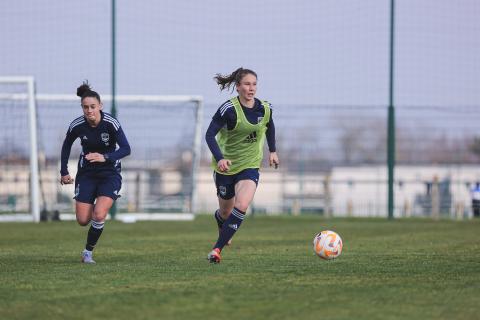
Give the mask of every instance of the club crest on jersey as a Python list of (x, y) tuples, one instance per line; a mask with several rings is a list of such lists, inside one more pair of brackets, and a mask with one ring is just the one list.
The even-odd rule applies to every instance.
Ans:
[(109, 144), (109, 134), (107, 133), (101, 133), (101, 139), (105, 144), (106, 145), (108, 146)]
[(226, 187), (224, 186), (219, 186), (219, 191), (222, 196), (225, 196), (226, 194)]

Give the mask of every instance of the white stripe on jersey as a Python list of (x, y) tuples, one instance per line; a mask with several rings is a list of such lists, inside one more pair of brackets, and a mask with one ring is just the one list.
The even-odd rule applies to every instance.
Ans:
[(85, 120), (83, 116), (82, 116), (80, 117), (79, 117), (72, 121), (69, 127), (69, 128), (70, 133), (73, 129), (75, 127), (85, 122)]
[(84, 116), (81, 116), (76, 118), (70, 123), (70, 127), (71, 126), (76, 123), (82, 121), (80, 120), (84, 120)]
[(222, 117), (225, 113), (228, 108), (233, 107), (233, 103), (232, 105), (231, 101), (228, 101), (224, 103), (220, 108), (220, 113)]
[(106, 118), (103, 119), (103, 120), (112, 124), (116, 131), (118, 131), (119, 128), (116, 124), (116, 123)]
[(104, 114), (104, 120), (112, 124), (117, 131), (118, 131), (119, 127), (120, 127), (120, 123), (116, 119), (109, 115), (105, 113)]
[(114, 118), (114, 117), (107, 113), (104, 113), (104, 118), (106, 118), (113, 121), (113, 123), (114, 121), (119, 128), (120, 126), (120, 124), (117, 119)]

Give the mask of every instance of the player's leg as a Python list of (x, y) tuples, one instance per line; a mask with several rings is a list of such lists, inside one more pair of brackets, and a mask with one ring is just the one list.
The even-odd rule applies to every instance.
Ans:
[[(219, 235), (217, 241), (220, 239), (221, 231), (225, 221), (226, 221), (233, 209), (235, 192), (234, 180), (232, 176), (224, 175), (214, 172), (213, 175), (217, 191), (217, 195), (219, 206), (219, 208), (215, 211), (214, 216), (217, 223)], [(221, 259), (220, 253), (221, 249), (213, 248), (213, 250), (208, 254), (207, 258), (210, 262), (215, 263), (219, 263)], [(231, 241), (227, 241), (227, 245), (231, 243)]]
[(99, 180), (97, 187), (97, 196), (92, 215), (91, 224), (88, 234), (86, 246), (85, 250), (89, 252), (93, 251), (99, 239), (103, 232), (106, 218), (114, 202), (119, 196), (119, 191), (121, 187), (121, 176), (117, 174), (112, 174), (114, 175), (107, 176)]
[[(223, 226), (223, 222), (227, 220), (231, 213), (234, 207), (235, 200), (235, 196), (229, 199), (224, 199), (219, 196), (218, 199), (219, 207), (218, 211), (217, 209), (219, 219), (221, 219), (222, 223), (222, 224), (218, 226), (221, 228)], [(234, 188), (234, 187), (235, 186), (231, 187)]]
[(218, 173), (214, 171), (213, 176), (216, 187), (219, 204), (219, 209), (215, 210), (214, 216), (220, 229), (223, 223), (228, 217), (230, 213), (233, 208), (233, 198), (235, 194), (234, 187), (234, 180), (232, 176), (224, 175)]
[[(217, 222), (218, 228), (218, 235), (217, 244), (221, 236), (222, 229), (225, 222), (228, 218), (233, 210), (234, 204), (234, 197), (228, 199), (224, 199), (218, 194), (219, 209), (216, 210), (215, 214), (215, 218)], [(219, 263), (221, 259), (220, 253), (221, 249), (217, 248), (213, 248), (213, 250), (208, 254), (207, 258), (210, 262), (215, 263)], [(229, 239), (225, 245), (231, 245), (231, 239)], [(231, 187), (234, 189), (234, 186)]]
[(76, 206), (75, 204), (76, 210), (76, 219), (79, 225), (84, 226), (88, 225), (90, 222), (92, 217), (94, 205), (90, 203), (86, 203), (78, 201), (76, 201)]
[[(83, 175), (77, 175), (76, 180), (75, 190), (76, 208), (76, 217), (77, 221), (81, 226), (85, 226), (92, 221), (94, 210), (94, 205), (96, 189), (96, 182), (93, 178)], [(88, 239), (89, 235), (87, 235), (87, 245), (82, 253), (82, 262), (90, 264), (96, 263), (93, 259), (92, 251), (88, 249)], [(90, 234), (90, 230), (93, 229), (91, 225), (88, 234)]]
[(247, 210), (254, 197), (256, 191), (257, 185), (254, 181), (250, 180), (241, 180), (236, 184), (235, 189), (236, 195), (235, 200), (234, 207), (244, 214)]
[(96, 188), (95, 181), (84, 175), (77, 175), (75, 181), (75, 194), (74, 198), (76, 201), (76, 218), (78, 223), (82, 226), (86, 226), (90, 221), (92, 217), (94, 205), (95, 197), (95, 190)]
[(219, 174), (214, 171), (214, 180), (216, 185), (219, 208), (215, 212), (214, 216), (216, 220), (219, 231), (220, 232), (224, 222), (229, 216), (233, 209), (234, 204), (235, 188), (235, 182), (234, 177), (226, 175)]
[(230, 241), (236, 232), (240, 227), (244, 219), (246, 210), (247, 210), (250, 203), (253, 199), (256, 189), (256, 185), (254, 181), (250, 180), (241, 180), (235, 185), (235, 189), (236, 195), (234, 199), (234, 206), (232, 210), (230, 215), (225, 222), (222, 227), (219, 238), (217, 242), (214, 247), (222, 250), (225, 245)]
[(219, 214), (221, 218), (225, 221), (230, 215), (233, 209), (234, 205), (235, 197), (231, 198), (226, 200), (219, 197), (218, 199), (219, 205)]
[(235, 197), (228, 199), (224, 199), (219, 196), (218, 195), (219, 210), (218, 208), (215, 212), (215, 218), (217, 222), (219, 228), (221, 228), (226, 219), (229, 217), (234, 207), (234, 205)]
[[(222, 197), (218, 197), (219, 207), (218, 211), (217, 209), (218, 214), (218, 218), (217, 219), (219, 236), (221, 232), (223, 225), (230, 215), (234, 208), (235, 197), (226, 200), (221, 198)], [(231, 238), (227, 243), (226, 245), (231, 245)], [(234, 189), (234, 186), (232, 186), (232, 189)]]
[(259, 177), (257, 169), (246, 169), (236, 176), (237, 181), (235, 185), (235, 189), (234, 206), (229, 216), (225, 221), (222, 227), (218, 240), (214, 247), (215, 249), (222, 250), (223, 248), (233, 236), (240, 227), (244, 219), (245, 213), (254, 197)]
[(93, 251), (103, 231), (106, 218), (110, 209), (112, 206), (114, 201), (112, 198), (104, 196), (98, 196), (94, 209), (90, 228), (87, 239), (86, 250)]

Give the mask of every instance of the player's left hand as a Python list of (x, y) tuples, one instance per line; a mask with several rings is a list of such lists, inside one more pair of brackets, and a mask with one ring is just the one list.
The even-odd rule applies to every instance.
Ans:
[(106, 161), (103, 155), (104, 154), (96, 153), (90, 153), (86, 155), (85, 154), (85, 159), (86, 159), (91, 162), (104, 162)]
[(274, 166), (275, 168), (276, 170), (280, 164), (278, 156), (276, 152), (271, 152), (269, 158), (270, 167)]

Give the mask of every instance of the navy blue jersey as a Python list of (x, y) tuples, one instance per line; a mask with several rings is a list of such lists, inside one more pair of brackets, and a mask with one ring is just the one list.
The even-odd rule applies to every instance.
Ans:
[[(118, 121), (108, 113), (101, 112), (101, 120), (96, 127), (91, 127), (83, 115), (72, 121), (67, 131), (61, 153), (61, 175), (64, 176), (68, 174), (68, 160), (73, 142), (78, 138), (80, 139), (82, 148), (78, 164), (78, 173), (101, 171), (109, 171), (120, 172), (121, 168), (120, 159), (130, 154), (131, 150), (126, 137)], [(85, 159), (85, 155), (90, 153), (99, 153), (105, 155), (106, 162), (90, 162)]]
[[(223, 158), (223, 157), (215, 137), (222, 127), (226, 126), (229, 131), (235, 128), (237, 119), (237, 115), (234, 107), (230, 100), (228, 100), (220, 106), (220, 107), (214, 115), (205, 136), (207, 144), (217, 162)], [(264, 107), (259, 99), (255, 98), (255, 102), (253, 108), (247, 108), (242, 105), (242, 109), (248, 121), (253, 124), (256, 124), (262, 120), (265, 113)], [(268, 147), (270, 152), (276, 152), (275, 132), (275, 128), (273, 120), (273, 109), (270, 104), (271, 114), (270, 119), (267, 125), (266, 135)]]

